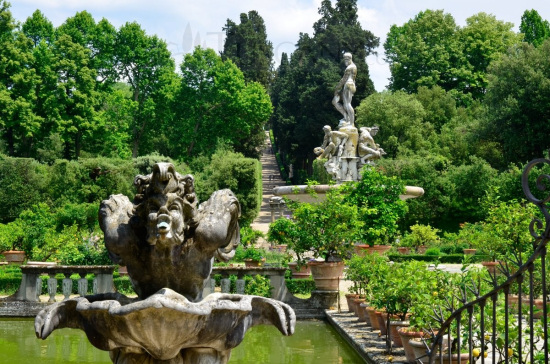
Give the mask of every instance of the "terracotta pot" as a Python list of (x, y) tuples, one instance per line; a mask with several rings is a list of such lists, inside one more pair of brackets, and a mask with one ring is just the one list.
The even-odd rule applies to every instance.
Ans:
[[(538, 319), (542, 318), (543, 314), (543, 299), (533, 299), (533, 318)], [(518, 308), (518, 303), (519, 297), (516, 295), (509, 295), (508, 298), (509, 307), (513, 312), (517, 312)], [(526, 308), (528, 313), (530, 311), (530, 299), (528, 296), (522, 295), (522, 310), (524, 313)]]
[(409, 341), (409, 345), (411, 346), (413, 352), (414, 362), (418, 362), (419, 361), (425, 364), (429, 363), (429, 357), (425, 356), (428, 350), (425, 343), (423, 342), (418, 338), (414, 338)]
[(286, 252), (287, 250), (287, 246), (286, 244), (282, 244), (280, 245), (275, 245), (275, 250), (278, 250), (276, 251), (283, 253), (281, 252)]
[(375, 245), (373, 246), (368, 248), (367, 251), (368, 254), (379, 254), (381, 255), (385, 253), (391, 249), (391, 246), (389, 245)]
[[(457, 364), (459, 363), (458, 354), (451, 354), (451, 360), (449, 360), (449, 358), (448, 353), (443, 353), (442, 358), (442, 363), (445, 364)], [(464, 364), (468, 363), (469, 359), (469, 353), (461, 353), (460, 356), (460, 364)], [(440, 361), (439, 356), (436, 356), (435, 362), (440, 364)]]
[(370, 317), (367, 311), (368, 304), (366, 303), (361, 303), (359, 306), (358, 310), (359, 312), (359, 319), (360, 321), (364, 321), (367, 325), (371, 326), (370, 321)]
[(415, 338), (419, 338), (424, 336), (424, 333), (421, 331), (414, 331), (404, 327), (402, 327), (397, 330), (404, 348), (406, 357), (408, 362), (414, 362), (416, 358), (414, 352), (413, 347), (409, 343), (409, 341)]
[(407, 327), (410, 325), (409, 321), (390, 321), (390, 337), (393, 342), (393, 346), (398, 347), (403, 347), (403, 344), (400, 336), (398, 332), (398, 329), (403, 327)]
[(411, 247), (398, 247), (397, 249), (399, 253), (405, 255), (410, 254), (411, 249), (409, 248)]
[(490, 261), (481, 262), (481, 264), (492, 274), (499, 274), (500, 272), (500, 270), (498, 268), (500, 264), (498, 263), (500, 262)]
[(356, 300), (356, 314), (359, 322), (366, 322), (368, 314), (367, 315), (365, 301), (366, 300), (362, 299), (363, 302), (357, 302), (359, 300)]
[(245, 267), (258, 267), (262, 266), (263, 262), (265, 262), (265, 259), (261, 260), (261, 261), (249, 259), (244, 259)]
[(361, 257), (365, 256), (366, 252), (367, 254), (367, 248), (370, 246), (368, 245), (364, 244), (354, 245), (354, 253)]
[(312, 276), (315, 282), (316, 289), (322, 291), (338, 291), (339, 287), (339, 282), (342, 278), (342, 275), (345, 267), (344, 262), (320, 262), (312, 261), (308, 263), (311, 270)]
[(367, 313), (369, 317), (370, 324), (374, 331), (375, 330), (380, 330), (380, 329), (376, 313), (376, 309), (374, 307), (370, 307), (370, 306), (366, 308)]
[(376, 318), (378, 321), (379, 329), (382, 335), (386, 335), (387, 333), (386, 320), (383, 316), (383, 312), (379, 311), (375, 311), (376, 317)]
[(10, 251), (6, 251), (2, 252), (6, 260), (9, 264), (21, 264), (25, 261), (26, 257), (25, 253), (24, 251), (8, 250)]
[(357, 297), (352, 300), (353, 302), (352, 307), (353, 305), (353, 311), (356, 316), (360, 317), (360, 312), (359, 314), (360, 309), (359, 305), (363, 303), (366, 301), (365, 299), (360, 297)]
[(428, 248), (428, 247), (423, 245), (421, 246), (417, 246), (416, 249), (417, 254), (425, 254), (425, 253)]
[(463, 249), (464, 254), (467, 255), (474, 255), (476, 253), (477, 249)]
[(354, 299), (359, 297), (359, 294), (345, 294), (346, 299), (348, 307), (348, 312), (352, 312), (355, 313), (354, 306), (355, 304)]
[(311, 276), (311, 272), (310, 268), (307, 264), (303, 264), (298, 270), (296, 261), (288, 264), (288, 266), (292, 274), (292, 277), (296, 279), (303, 279), (308, 278)]

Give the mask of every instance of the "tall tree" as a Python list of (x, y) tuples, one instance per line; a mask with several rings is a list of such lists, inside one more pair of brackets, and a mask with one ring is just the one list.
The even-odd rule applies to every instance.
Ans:
[(474, 99), (482, 99), (486, 93), (487, 83), (487, 69), (490, 63), (508, 50), (508, 48), (521, 41), (521, 36), (512, 30), (513, 24), (509, 22), (500, 21), (493, 15), (489, 15), (483, 12), (472, 16), (465, 20), (468, 25), (458, 30), (458, 37), (463, 47), (462, 51), (469, 65), (469, 69), (467, 82), (463, 91), (472, 94)]
[(156, 36), (148, 36), (138, 23), (133, 22), (124, 24), (117, 33), (114, 50), (115, 60), (115, 68), (119, 80), (127, 82), (131, 87), (133, 100), (138, 104), (132, 125), (132, 156), (137, 157), (146, 136), (147, 132), (156, 133), (160, 128), (160, 122), (156, 115), (158, 102), (162, 95), (162, 88), (169, 83), (174, 72), (174, 62), (165, 42)]
[(276, 139), (287, 164), (293, 163), (296, 170), (310, 170), (314, 157), (313, 148), (321, 144), (322, 138), (322, 127), (326, 124), (337, 125), (340, 116), (331, 103), (334, 90), (344, 70), (343, 52), (351, 52), (358, 71), (356, 81), (357, 88), (352, 105), (357, 106), (360, 100), (374, 92), (373, 82), (370, 80), (366, 57), (373, 52), (379, 41), (370, 31), (362, 29), (357, 16), (357, 0), (337, 0), (334, 7), (330, 0), (323, 0), (319, 9), (320, 18), (313, 26), (314, 32), (312, 37), (307, 34), (300, 34), (296, 50), (292, 55), (289, 63), (281, 63), (277, 75), (277, 87), (272, 91), (272, 96), (277, 102), (272, 123)]
[(175, 120), (167, 126), (166, 134), (170, 141), (172, 157), (189, 159), (201, 155), (209, 155), (213, 153), (218, 143), (226, 143), (232, 146), (236, 151), (243, 151), (245, 155), (250, 155), (252, 151), (241, 150), (247, 145), (253, 150), (257, 148), (264, 142), (262, 138), (257, 145), (249, 145), (249, 140), (257, 130), (261, 129), (270, 116), (272, 109), (271, 102), (264, 88), (257, 82), (246, 83), (242, 72), (230, 61), (225, 61), (212, 50), (197, 47), (192, 54), (186, 55), (181, 67), (182, 76), (180, 88), (175, 97), (173, 107), (176, 112)]
[(267, 40), (266, 30), (263, 18), (259, 15), (257, 11), (253, 10), (240, 15), (240, 25), (229, 19), (223, 29), (226, 33), (226, 37), (222, 54), (223, 59), (230, 59), (236, 64), (243, 73), (247, 81), (255, 81), (260, 83), (267, 89), (270, 83), (272, 76), (272, 69), (273, 47), (271, 42)]
[(69, 159), (78, 158), (82, 149), (83, 134), (90, 133), (96, 126), (94, 122), (95, 109), (98, 104), (98, 93), (95, 88), (96, 72), (89, 64), (89, 50), (80, 44), (73, 42), (69, 35), (64, 34), (57, 39), (54, 45), (55, 62), (53, 67), (58, 77), (57, 88), (55, 94), (59, 104), (58, 113), (59, 131), (65, 144), (65, 158)]
[(524, 36), (523, 40), (528, 43), (533, 44), (536, 48), (543, 43), (545, 39), (550, 38), (550, 25), (547, 20), (543, 20), (539, 14), (536, 10), (532, 9), (533, 10), (526, 10), (522, 16), (521, 21), (520, 27), (520, 31)]
[(494, 140), (501, 143), (503, 153), (507, 162), (513, 162), (524, 163), (532, 159), (544, 156), (550, 148), (550, 144), (547, 137), (550, 133), (550, 40), (546, 40), (537, 48), (527, 43), (523, 43), (517, 46), (491, 65), (489, 75), (489, 86), (485, 101), (487, 106), (487, 127), (492, 133)]
[(463, 56), (459, 40), (456, 35), (458, 28), (453, 17), (440, 10), (435, 11), (427, 10), (418, 14), (402, 26), (392, 25), (389, 32), (384, 46), (391, 73), (389, 89), (394, 91), (401, 90), (411, 93), (415, 92), (419, 86), (431, 87), (437, 84), (447, 91), (463, 87), (466, 61)]

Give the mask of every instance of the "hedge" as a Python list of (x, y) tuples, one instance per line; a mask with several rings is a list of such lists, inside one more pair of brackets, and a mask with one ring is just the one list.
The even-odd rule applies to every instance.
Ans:
[(434, 255), (430, 255), (410, 254), (406, 255), (398, 254), (389, 254), (388, 257), (391, 261), (399, 262), (415, 260), (436, 263), (458, 264), (467, 263), (477, 263), (483, 261), (489, 261), (491, 260), (490, 256), (478, 254), (471, 256), (462, 254)]

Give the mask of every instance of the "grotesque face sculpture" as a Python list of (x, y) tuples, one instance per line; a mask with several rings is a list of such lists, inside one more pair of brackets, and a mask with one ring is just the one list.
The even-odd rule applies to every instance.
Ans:
[(189, 228), (194, 225), (193, 218), (196, 205), (196, 198), (194, 192), (193, 178), (191, 175), (181, 176), (174, 169), (172, 165), (166, 164), (157, 164), (153, 173), (148, 176), (137, 176), (134, 183), (138, 189), (136, 200), (140, 202), (135, 208), (138, 224), (144, 224), (147, 231), (146, 240), (148, 244), (166, 246), (182, 243)]

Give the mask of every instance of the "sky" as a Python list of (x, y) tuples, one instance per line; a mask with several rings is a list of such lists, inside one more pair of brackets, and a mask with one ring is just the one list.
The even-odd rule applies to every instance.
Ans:
[[(181, 63), (184, 54), (191, 52), (195, 45), (199, 45), (212, 48), (217, 52), (223, 50), (224, 34), (222, 30), (228, 18), (238, 23), (241, 14), (255, 9), (265, 21), (268, 39), (273, 43), (276, 66), (283, 51), (290, 54), (295, 48), (300, 32), (312, 34), (313, 23), (319, 19), (318, 9), (322, 0), (195, 0), (12, 0), (8, 0), (11, 4), (10, 10), (17, 21), (24, 22), (37, 8), (57, 27), (77, 12), (86, 10), (98, 21), (105, 18), (117, 28), (126, 23), (136, 21), (150, 35), (155, 34), (166, 41), (177, 64)], [(495, 15), (500, 20), (513, 23), (515, 31), (519, 31), (519, 26), (523, 12), (532, 9), (536, 9), (543, 19), (550, 20), (550, 0), (527, 0), (521, 1), (499, 0), (358, 0), (358, 16), (363, 29), (367, 29), (380, 39), (380, 46), (377, 50), (377, 55), (368, 56), (369, 73), (377, 91), (386, 89), (390, 75), (388, 64), (384, 60), (384, 50), (382, 46), (390, 27), (395, 24), (400, 26), (425, 9), (442, 10), (452, 15), (459, 26), (464, 26), (468, 17), (481, 12)]]

